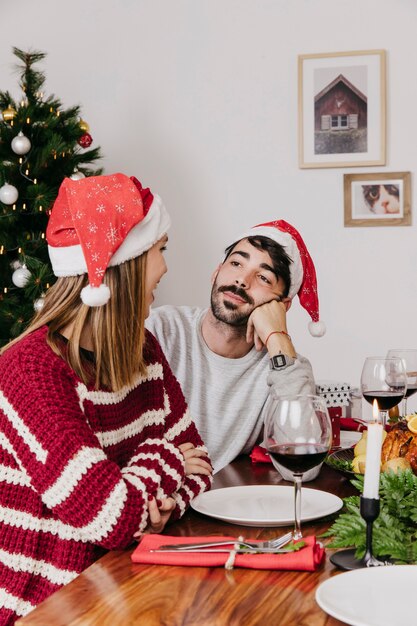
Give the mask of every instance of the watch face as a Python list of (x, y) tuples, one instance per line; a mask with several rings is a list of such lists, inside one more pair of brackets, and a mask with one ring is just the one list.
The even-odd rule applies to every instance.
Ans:
[(271, 368), (276, 370), (283, 369), (294, 363), (294, 359), (281, 353), (270, 358), (270, 366)]
[(273, 357), (274, 365), (276, 367), (282, 367), (286, 365), (286, 360), (284, 355), (280, 354)]

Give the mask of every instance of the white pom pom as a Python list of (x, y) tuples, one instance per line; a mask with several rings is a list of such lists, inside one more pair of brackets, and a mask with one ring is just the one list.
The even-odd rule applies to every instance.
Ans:
[(81, 294), (81, 298), (84, 304), (93, 307), (102, 306), (107, 303), (110, 298), (110, 291), (108, 285), (102, 284), (98, 287), (93, 287), (89, 285), (82, 289)]
[(326, 332), (326, 327), (324, 323), (325, 322), (320, 321), (318, 322), (309, 322), (308, 326), (310, 334), (314, 337), (322, 337)]

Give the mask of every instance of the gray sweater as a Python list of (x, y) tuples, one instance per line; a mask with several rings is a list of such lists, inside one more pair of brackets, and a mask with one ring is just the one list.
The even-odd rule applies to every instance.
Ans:
[(278, 394), (316, 393), (312, 369), (308, 360), (298, 354), (294, 365), (288, 367), (281, 372), (269, 370), (269, 357), (266, 351), (257, 352), (254, 347), (245, 357), (233, 359), (220, 356), (211, 351), (204, 342), (201, 332), (201, 323), (206, 311), (195, 307), (162, 306), (153, 310), (146, 323), (147, 328), (156, 336), (176, 377), (180, 383), (189, 407), (191, 415), (208, 450), (216, 473), (242, 453), (249, 453), (262, 438), (263, 410), (268, 396), (269, 386), (273, 385)]

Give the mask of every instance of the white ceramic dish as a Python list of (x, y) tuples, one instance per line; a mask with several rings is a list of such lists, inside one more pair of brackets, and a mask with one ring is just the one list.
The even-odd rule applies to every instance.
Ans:
[[(270, 485), (253, 485), (251, 486), (241, 486), (218, 489), (203, 493), (192, 501), (191, 505), (193, 509), (202, 514), (234, 524), (248, 526), (285, 526), (294, 524), (294, 487), (290, 486)], [(320, 518), (334, 513), (342, 508), (343, 503), (340, 498), (330, 493), (303, 487), (301, 503), (301, 521), (304, 522)]]
[(416, 590), (417, 580), (417, 565), (400, 565), (398, 566), (374, 567), (359, 569), (336, 575), (325, 581), (317, 588), (315, 597), (318, 604), (325, 612), (339, 620), (352, 626), (392, 626), (417, 625), (417, 620), (412, 599)]

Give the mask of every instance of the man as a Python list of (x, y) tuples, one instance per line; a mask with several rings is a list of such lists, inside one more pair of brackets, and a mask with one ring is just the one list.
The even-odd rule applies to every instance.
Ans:
[(227, 249), (225, 258), (215, 271), (212, 278), (211, 307), (206, 310), (193, 307), (162, 306), (152, 311), (146, 326), (155, 334), (163, 349), (174, 373), (181, 385), (195, 423), (207, 447), (216, 473), (241, 453), (248, 453), (261, 438), (263, 423), (263, 410), (268, 397), (268, 387), (273, 385), (279, 395), (315, 393), (313, 374), (309, 361), (297, 353), (287, 330), (287, 313), (297, 292), (302, 305), (310, 314), (315, 323), (310, 322), (310, 332), (318, 337), (325, 332), (323, 323), (318, 321), (318, 301), (314, 265), (299, 233), (289, 224), (281, 220), (256, 226), (240, 237), (238, 241)]

